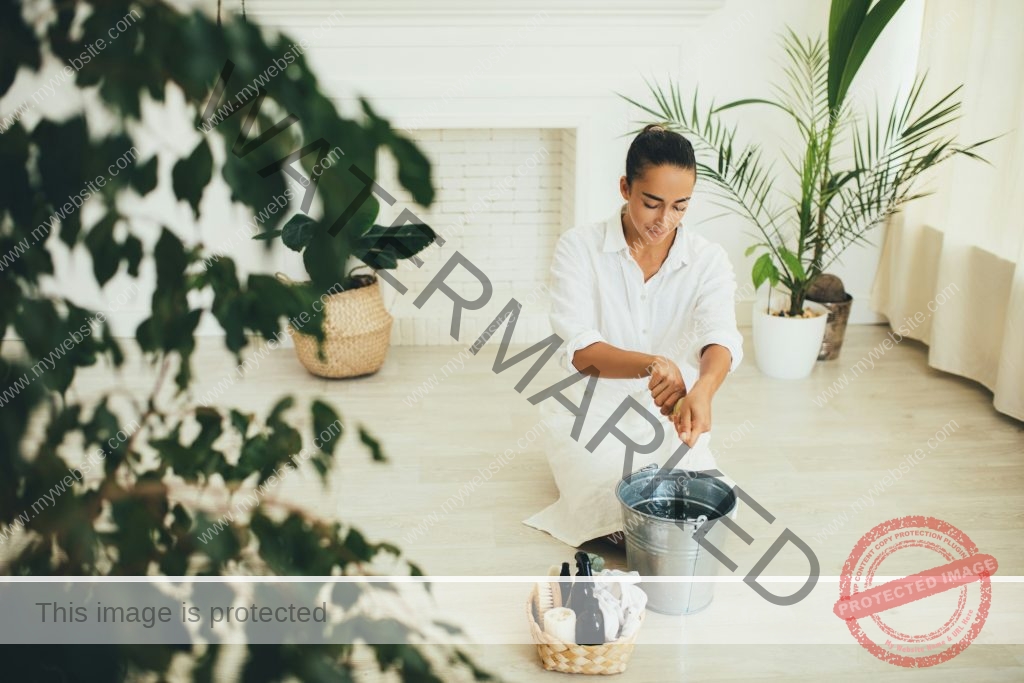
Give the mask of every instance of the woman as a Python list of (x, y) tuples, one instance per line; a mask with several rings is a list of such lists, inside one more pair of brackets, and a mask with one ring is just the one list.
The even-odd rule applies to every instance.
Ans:
[[(566, 369), (599, 376), (579, 439), (570, 437), (576, 416), (556, 401), (544, 400), (539, 406), (547, 425), (545, 447), (560, 499), (524, 522), (547, 532), (572, 546), (622, 530), (621, 511), (613, 490), (623, 475), (651, 463), (663, 465), (684, 442), (690, 449), (673, 467), (698, 471), (716, 468), (709, 446), (712, 398), (726, 377), (742, 360), (742, 337), (736, 327), (734, 303), (736, 284), (732, 267), (724, 248), (680, 226), (696, 185), (696, 162), (692, 146), (683, 136), (652, 123), (636, 136), (627, 153), (625, 175), (620, 178), (620, 191), (625, 203), (606, 220), (573, 228), (559, 238), (552, 265), (551, 324), (564, 341), (562, 361)], [(616, 426), (639, 445), (654, 442), (658, 424), (665, 437), (656, 450), (628, 463), (624, 442), (608, 433), (591, 452), (586, 448), (597, 430), (629, 396), (645, 407), (646, 417), (635, 409), (627, 410)], [(576, 406), (582, 405), (586, 380), (572, 385)]]

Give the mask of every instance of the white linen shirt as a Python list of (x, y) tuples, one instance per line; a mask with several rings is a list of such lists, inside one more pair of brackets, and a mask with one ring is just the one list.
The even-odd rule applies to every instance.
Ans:
[[(724, 247), (679, 226), (666, 259), (657, 273), (644, 283), (642, 269), (631, 256), (621, 225), (625, 202), (607, 220), (575, 227), (562, 234), (556, 245), (551, 270), (551, 323), (555, 332), (564, 340), (559, 359), (564, 368), (575, 373), (572, 359), (577, 351), (601, 340), (622, 349), (666, 356), (678, 364), (689, 389), (699, 376), (699, 351), (709, 344), (720, 344), (731, 352), (730, 374), (743, 359), (742, 336), (737, 328), (735, 314), (736, 277)], [(648, 378), (606, 380), (600, 383), (615, 382), (616, 388), (632, 394), (647, 389)]]

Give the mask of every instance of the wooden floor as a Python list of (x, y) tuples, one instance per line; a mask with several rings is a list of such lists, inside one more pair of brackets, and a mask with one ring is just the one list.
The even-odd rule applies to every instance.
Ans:
[[(886, 337), (887, 326), (851, 326), (840, 360), (819, 363), (806, 381), (769, 380), (757, 370), (747, 329), (746, 360), (726, 381), (714, 401), (714, 448), (720, 467), (777, 519), (771, 526), (747, 510), (743, 527), (756, 539), (749, 546), (732, 537), (727, 552), (745, 573), (786, 526), (806, 541), (817, 555), (823, 576), (838, 574), (857, 540), (878, 522), (906, 515), (931, 515), (951, 522), (1000, 562), (999, 574), (1024, 576), (1024, 424), (994, 412), (990, 394), (979, 385), (926, 367), (926, 347), (909, 339), (887, 351), (862, 375), (849, 369)], [(266, 411), (282, 393), (294, 393), (301, 404), (322, 396), (338, 407), (349, 429), (330, 486), (322, 491), (312, 476), (287, 479), (275, 493), (326, 517), (352, 522), (373, 539), (394, 542), (429, 574), (447, 576), (536, 576), (572, 555), (573, 549), (520, 522), (557, 497), (539, 441), (527, 441), (540, 417), (525, 397), (565, 376), (552, 361), (521, 395), (513, 389), (526, 370), (525, 362), (498, 376), (491, 369), (497, 345), (491, 343), (476, 357), (461, 354), (464, 367), (447, 375), (441, 368), (466, 347), (394, 347), (379, 374), (352, 380), (326, 381), (305, 373), (290, 348), (275, 350), (213, 402), (217, 406)], [(684, 618), (652, 615), (640, 636), (679, 632), (678, 645), (654, 638), (638, 648), (623, 681), (905, 680), (909, 673), (874, 659), (850, 639), (812, 644), (779, 633), (763, 644), (725, 633), (718, 641), (682, 636), (701, 625), (745, 620), (742, 602), (723, 598), (702, 614)], [(1024, 621), (1004, 612), (998, 628), (948, 664), (914, 673), (920, 680), (1024, 681)], [(475, 651), (482, 664), (511, 681), (557, 679), (541, 670), (527, 635), (521, 603), (494, 606), (493, 617), (521, 634), (515, 644), (479, 646)], [(117, 384), (141, 395), (153, 384), (151, 370), (138, 358), (118, 377), (102, 366), (81, 373), (73, 392), (86, 399)], [(234, 372), (235, 361), (212, 339), (203, 339), (195, 355), (196, 399)], [(508, 448), (515, 456), (456, 505), (441, 507)], [(389, 463), (374, 464), (359, 443), (354, 424), (361, 423), (381, 441)], [(806, 575), (807, 561), (798, 553), (782, 553), (767, 572), (776, 575)], [(883, 478), (919, 447), (926, 456), (891, 486)], [(585, 548), (603, 554), (611, 566), (624, 567), (624, 553), (612, 546), (594, 542)], [(1024, 605), (1023, 589), (1001, 584), (993, 600), (993, 615), (1000, 596)], [(815, 590), (832, 597), (820, 602), (827, 611), (837, 595), (836, 583), (821, 583)], [(849, 383), (825, 401), (821, 395), (845, 375)], [(862, 496), (870, 496), (859, 513), (851, 506)], [(295, 419), (308, 426), (305, 409)]]

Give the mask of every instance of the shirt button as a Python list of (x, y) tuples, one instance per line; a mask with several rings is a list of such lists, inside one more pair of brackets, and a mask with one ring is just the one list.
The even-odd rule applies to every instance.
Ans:
[(647, 334), (648, 332), (648, 330), (646, 328), (642, 330), (643, 334)]
[(646, 293), (642, 293), (640, 297), (641, 301), (645, 301), (647, 297), (647, 295)]

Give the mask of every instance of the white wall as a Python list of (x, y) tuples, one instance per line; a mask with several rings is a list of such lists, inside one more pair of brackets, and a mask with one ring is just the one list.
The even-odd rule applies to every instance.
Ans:
[[(768, 83), (779, 75), (779, 34), (787, 24), (801, 34), (825, 33), (829, 4), (820, 0), (646, 0), (634, 4), (599, 0), (583, 4), (574, 0), (525, 1), (517, 4), (452, 0), (424, 5), (408, 0), (353, 5), (322, 0), (248, 0), (250, 19), (311, 39), (310, 62), (345, 114), (357, 112), (356, 96), (365, 95), (398, 126), (414, 128), (558, 128), (575, 130), (575, 139), (561, 150), (563, 157), (574, 152), (576, 167), (571, 195), (575, 223), (600, 219), (620, 201), (617, 189), (629, 140), (623, 135), (636, 125), (636, 113), (614, 93), (645, 99), (643, 77), (676, 78), (686, 93), (696, 86), (717, 100), (770, 94)], [(148, 230), (147, 243), (154, 243), (162, 224), (184, 236), (230, 252), (244, 270), (284, 270), (294, 275), (302, 272), (292, 252), (265, 254), (260, 246), (236, 235), (250, 217), (228, 203), (227, 187), (217, 182), (204, 196), (202, 225), (194, 225), (187, 207), (170, 196), (170, 164), (161, 169), (159, 195), (141, 206), (127, 207)], [(910, 0), (880, 40), (862, 75), (885, 98), (912, 76), (916, 59), (922, 0)], [(78, 254), (52, 289), (75, 296), (80, 303), (110, 311), (118, 332), (130, 334), (146, 313), (154, 270), (148, 267), (142, 289), (124, 304), (127, 280), (119, 277), (100, 292), (90, 287), (88, 255)], [(186, 155), (200, 138), (188, 118), (172, 105), (170, 112), (153, 112), (153, 120), (137, 132), (143, 159), (159, 147)], [(752, 261), (742, 254), (750, 239), (738, 218), (700, 222), (719, 211), (696, 201), (687, 223), (727, 247), (742, 284), (747, 284)], [(856, 298), (851, 321), (855, 323), (882, 320), (868, 310), (868, 294), (878, 256), (877, 247), (852, 250), (838, 271)], [(755, 108), (741, 112), (742, 134), (753, 140), (792, 142), (795, 132), (779, 117)], [(39, 83), (21, 75), (11, 93), (0, 102), (0, 114), (13, 110)], [(68, 89), (40, 107), (45, 113), (75, 106)], [(206, 320), (199, 331), (217, 333), (216, 323)], [(739, 305), (740, 321), (749, 320), (749, 305)], [(62, 65), (50, 63), (41, 80)], [(334, 12), (336, 26), (322, 28)]]

